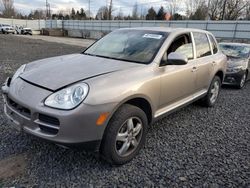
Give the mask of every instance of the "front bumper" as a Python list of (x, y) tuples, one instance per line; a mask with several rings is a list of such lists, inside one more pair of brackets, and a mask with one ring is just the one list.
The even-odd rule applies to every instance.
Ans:
[(23, 34), (26, 35), (32, 35), (32, 31), (24, 31)]
[(241, 72), (233, 73), (226, 73), (225, 80), (224, 78), (223, 84), (226, 85), (239, 85), (239, 84), (241, 81), (243, 74), (244, 76), (244, 71), (239, 71)]
[(58, 144), (67, 146), (74, 145), (78, 145), (84, 143), (91, 143), (91, 147), (86, 149), (98, 150), (108, 121), (107, 119), (103, 125), (99, 126), (96, 125), (96, 121), (101, 113), (106, 112), (111, 112), (115, 105), (116, 104), (108, 104), (95, 106), (89, 105), (83, 103), (75, 109), (66, 111), (67, 110), (60, 110), (47, 107), (43, 104), (44, 99), (52, 93), (49, 91), (30, 84), (19, 78), (17, 78), (10, 88), (7, 82), (2, 87), (4, 102), (4, 111), (8, 119), (14, 124), (17, 129), (22, 130), (30, 134), (38, 137)]
[(4, 30), (4, 32), (10, 34), (10, 33), (13, 34), (15, 33), (15, 30)]

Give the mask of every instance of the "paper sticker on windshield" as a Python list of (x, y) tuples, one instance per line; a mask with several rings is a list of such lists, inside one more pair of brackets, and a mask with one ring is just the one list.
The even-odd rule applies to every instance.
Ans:
[(144, 33), (143, 38), (147, 38), (158, 39), (158, 40), (162, 38), (162, 35), (154, 34), (145, 34)]

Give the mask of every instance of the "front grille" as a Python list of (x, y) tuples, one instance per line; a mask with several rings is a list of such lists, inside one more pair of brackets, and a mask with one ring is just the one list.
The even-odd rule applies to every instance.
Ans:
[(31, 118), (31, 111), (29, 109), (22, 106), (12, 100), (13, 99), (8, 98), (8, 104), (15, 110), (24, 116), (28, 118)]
[(58, 127), (60, 124), (59, 120), (58, 119), (47, 115), (41, 114), (39, 114), (39, 119), (40, 121), (48, 124), (51, 125)]

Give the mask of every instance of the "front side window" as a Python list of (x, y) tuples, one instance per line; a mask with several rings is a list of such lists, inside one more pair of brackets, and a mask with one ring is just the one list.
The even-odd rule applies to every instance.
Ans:
[(144, 64), (149, 64), (153, 59), (156, 55), (163, 43), (167, 37), (168, 33), (164, 32), (145, 30), (119, 30), (111, 33), (106, 36), (97, 42), (85, 51), (84, 54), (89, 55), (120, 60), (127, 61)]
[(212, 54), (211, 51), (209, 42), (206, 34), (205, 33), (201, 33), (195, 32), (193, 33), (196, 49), (197, 58), (199, 58), (211, 55)]
[(168, 49), (167, 54), (168, 55), (172, 52), (176, 52), (180, 53), (184, 55), (189, 59), (187, 60), (192, 60), (194, 58), (193, 55), (193, 47), (191, 38), (190, 34), (183, 34), (183, 35), (176, 37), (176, 38), (172, 43)]

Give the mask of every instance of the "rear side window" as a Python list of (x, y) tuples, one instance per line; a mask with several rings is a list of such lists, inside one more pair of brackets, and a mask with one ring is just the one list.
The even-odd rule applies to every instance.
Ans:
[(208, 56), (212, 54), (211, 51), (209, 42), (206, 34), (205, 33), (201, 33), (195, 32), (193, 33), (196, 49), (197, 58)]
[(213, 54), (216, 54), (218, 52), (218, 48), (214, 38), (210, 35), (209, 34), (209, 38), (211, 42)]

